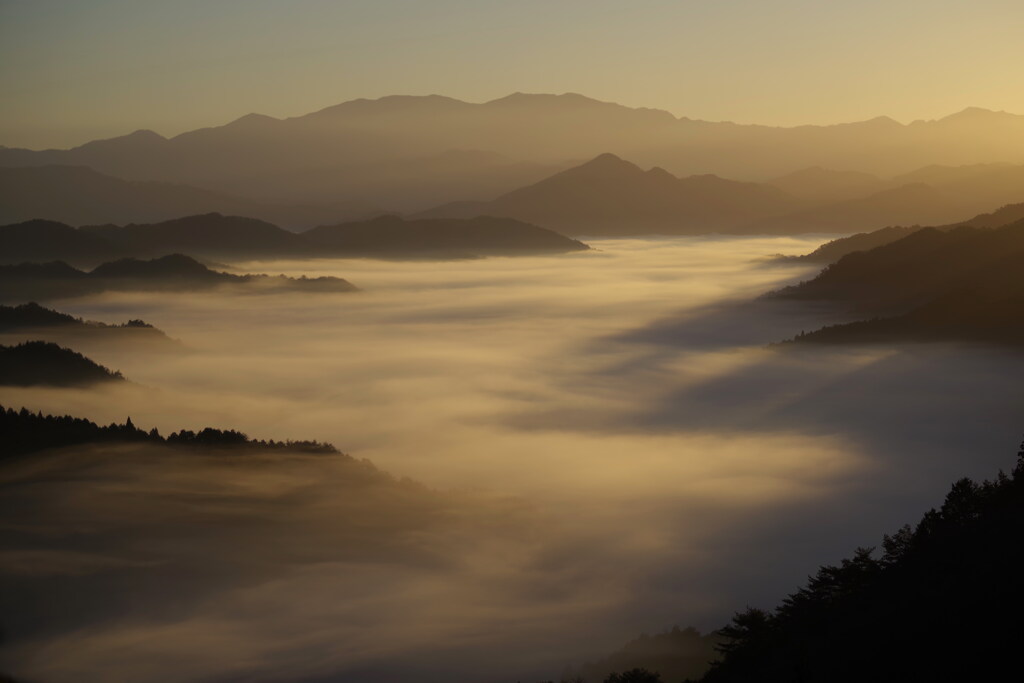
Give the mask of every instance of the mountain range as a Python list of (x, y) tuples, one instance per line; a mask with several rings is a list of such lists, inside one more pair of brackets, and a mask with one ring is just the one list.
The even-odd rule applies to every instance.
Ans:
[(945, 231), (927, 227), (896, 241), (865, 251), (858, 251), (842, 257), (811, 280), (780, 290), (778, 296), (789, 299), (833, 301), (857, 312), (875, 314), (902, 313), (938, 297), (963, 289), (996, 297), (1006, 297), (1024, 293), (1024, 280), (1020, 276), (1020, 264), (1024, 262), (1024, 220), (994, 229), (964, 226)]
[(658, 166), (677, 176), (713, 174), (726, 178), (764, 182), (815, 166), (850, 173), (836, 188), (816, 180), (819, 199), (849, 200), (848, 187), (860, 183), (869, 190), (871, 179), (855, 175), (897, 176), (934, 164), (946, 166), (1024, 162), (1024, 116), (973, 108), (939, 119), (902, 124), (885, 117), (851, 123), (786, 128), (693, 120), (654, 109), (632, 108), (576, 95), (515, 94), (478, 105), (440, 96), (396, 96), (347, 102), (286, 120), (251, 113), (222, 126), (199, 129), (168, 138), (145, 130), (64, 150), (0, 149), (0, 167), (83, 166), (123, 180), (181, 183), (266, 204), (332, 205), (352, 201), (402, 212), (418, 211), (453, 201), (482, 201), (530, 184), (608, 151), (647, 168)]
[(8, 344), (16, 341), (43, 340), (85, 351), (96, 349), (107, 351), (115, 347), (143, 348), (150, 351), (179, 351), (184, 349), (181, 343), (168, 337), (164, 332), (140, 319), (133, 319), (121, 324), (111, 324), (83, 319), (41, 306), (34, 302), (13, 306), (0, 305), (0, 341)]
[[(449, 202), (409, 215), (414, 218), (473, 218), (484, 215), (512, 218), (571, 234), (620, 235), (652, 233), (683, 234), (714, 232), (789, 234), (807, 232), (851, 232), (894, 225), (932, 225), (954, 222), (1002, 204), (1024, 201), (1024, 165), (991, 164), (956, 167), (932, 166), (885, 180), (868, 174), (809, 168), (764, 182), (742, 182), (707, 174), (678, 178), (658, 166), (646, 170), (609, 152), (486, 200)], [(0, 221), (19, 222), (39, 218), (76, 225), (155, 223), (204, 212), (248, 216), (293, 230), (364, 220), (387, 213), (367, 202), (354, 200), (320, 204), (287, 204), (250, 200), (189, 186), (162, 182), (121, 180), (85, 167), (44, 166), (0, 169)]]
[(256, 258), (371, 256), (381, 258), (462, 258), (487, 255), (519, 255), (537, 253), (558, 253), (587, 250), (587, 245), (543, 228), (507, 218), (439, 219), (404, 220), (393, 216), (323, 226), (297, 234), (262, 220), (213, 213), (179, 218), (152, 224), (106, 225), (75, 227), (52, 221), (36, 220), (0, 227), (0, 264), (60, 260), (73, 264), (91, 266), (101, 262), (130, 256), (146, 258), (186, 252), (197, 257), (232, 260)]
[(232, 215), (246, 215), (292, 227), (301, 227), (345, 220), (355, 220), (379, 215), (384, 210), (371, 204), (355, 200), (326, 202), (321, 204), (277, 203), (248, 199), (179, 183), (125, 180), (101, 173), (85, 166), (44, 166), (0, 168), (0, 225), (39, 218), (76, 225), (112, 223), (142, 223), (157, 222), (188, 215), (217, 212)]
[(561, 172), (532, 185), (515, 190), (489, 202), (465, 202), (449, 204), (418, 214), (423, 217), (470, 217), (480, 215), (504, 216), (542, 225), (570, 234), (596, 235), (649, 234), (690, 234), (717, 231), (734, 231), (762, 216), (787, 213), (801, 204), (779, 189), (763, 184), (732, 181), (709, 175), (678, 178), (658, 167), (647, 170), (607, 152), (585, 164)]
[(0, 346), (0, 385), (27, 386), (77, 386), (125, 380), (121, 374), (98, 364), (81, 354), (53, 343), (38, 341), (30, 341), (13, 346)]
[(79, 270), (62, 261), (46, 263), (23, 263), (16, 265), (0, 265), (0, 301), (42, 300), (82, 296), (110, 291), (196, 291), (228, 286), (256, 287), (258, 291), (275, 291), (290, 290), (314, 292), (346, 292), (357, 291), (356, 287), (344, 279), (335, 277), (295, 278), (257, 274), (237, 275), (213, 270), (193, 259), (181, 254), (173, 254), (150, 260), (127, 258), (100, 264), (90, 271)]
[[(827, 327), (797, 336), (793, 341), (813, 343), (857, 343), (921, 341), (964, 341), (996, 343), (1020, 347), (1024, 342), (1024, 284), (1020, 265), (1024, 260), (1024, 219), (996, 228), (963, 225), (946, 229), (924, 228), (880, 246), (843, 255), (814, 278), (772, 293), (771, 298), (824, 303), (862, 320)], [(1004, 216), (1021, 210), (1017, 207), (1009, 207)]]
[[(910, 226), (890, 226), (866, 233), (859, 233), (829, 241), (810, 253), (805, 255), (783, 258), (790, 260), (829, 263), (835, 262), (845, 255), (857, 251), (866, 251), (898, 240), (923, 228), (919, 224)], [(1024, 219), (1024, 203), (1007, 204), (995, 211), (979, 214), (969, 219), (946, 225), (932, 226), (939, 230), (948, 230), (956, 227), (965, 226), (981, 228), (992, 228), (1001, 227)]]

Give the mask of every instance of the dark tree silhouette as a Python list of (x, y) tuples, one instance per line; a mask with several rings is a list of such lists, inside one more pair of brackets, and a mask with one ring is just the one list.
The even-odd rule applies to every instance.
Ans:
[(735, 616), (732, 623), (719, 632), (727, 641), (719, 647), (722, 657), (702, 679), (706, 683), (745, 681), (794, 681), (815, 682), (1008, 680), (1019, 675), (1019, 648), (1024, 639), (1024, 625), (1019, 616), (1024, 605), (1024, 588), (1019, 575), (1024, 562), (1024, 443), (1012, 474), (979, 483), (964, 478), (954, 484), (940, 509), (928, 511), (914, 529), (908, 525), (883, 539), (880, 558), (870, 549), (861, 548), (838, 566), (825, 566), (771, 612), (751, 608)]
[(179, 447), (209, 447), (221, 449), (242, 448), (268, 450), (285, 450), (309, 453), (339, 453), (331, 444), (314, 441), (282, 441), (249, 439), (247, 435), (237, 431), (206, 428), (198, 432), (183, 430), (171, 434), (164, 439), (155, 428), (147, 432), (136, 427), (129, 417), (124, 424), (113, 423), (107, 426), (100, 426), (88, 420), (69, 416), (56, 416), (33, 413), (24, 408), (18, 411), (0, 406), (0, 434), (2, 438), (2, 456), (13, 456), (31, 453), (50, 448), (93, 443), (131, 442), (161, 444)]
[(68, 386), (83, 385), (101, 382), (120, 381), (125, 378), (119, 373), (98, 364), (81, 354), (53, 343), (38, 341), (30, 341), (14, 346), (0, 346), (0, 385), (30, 386), (35, 385)]
[(635, 668), (621, 673), (612, 673), (605, 679), (604, 683), (663, 683), (659, 673), (649, 671), (643, 668)]

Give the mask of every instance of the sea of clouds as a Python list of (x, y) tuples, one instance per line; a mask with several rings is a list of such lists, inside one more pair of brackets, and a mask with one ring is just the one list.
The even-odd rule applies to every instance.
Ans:
[(8, 467), (0, 477), (5, 646), (0, 665), (30, 681), (514, 681), (556, 677), (563, 666), (607, 653), (635, 635), (681, 624), (714, 629), (747, 605), (772, 606), (824, 562), (835, 562), (939, 504), (949, 484), (960, 476), (988, 477), (1011, 466), (1024, 429), (1020, 358), (989, 349), (947, 346), (812, 349), (768, 345), (843, 316), (759, 299), (761, 293), (815, 274), (811, 266), (767, 261), (772, 254), (810, 252), (822, 238), (705, 238), (593, 240), (594, 251), (568, 255), (433, 262), (346, 260), (237, 264), (238, 271), (344, 276), (364, 291), (344, 294), (120, 294), (50, 303), (60, 310), (107, 323), (142, 317), (184, 343), (180, 354), (107, 345), (78, 349), (132, 381), (106, 389), (0, 389), (1, 404), (160, 429), (235, 428), (257, 438), (328, 440), (350, 456), (186, 454), (158, 447), (97, 447), (46, 454)]

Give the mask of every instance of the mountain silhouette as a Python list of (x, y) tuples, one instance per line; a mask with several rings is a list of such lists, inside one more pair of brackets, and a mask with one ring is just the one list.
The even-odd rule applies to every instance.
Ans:
[[(783, 257), (787, 260), (806, 261), (821, 263), (832, 263), (847, 254), (857, 251), (866, 251), (898, 240), (921, 229), (920, 224), (911, 226), (892, 226), (865, 233), (859, 233), (827, 242), (810, 253), (802, 256)], [(979, 214), (969, 219), (945, 225), (935, 226), (937, 230), (949, 230), (962, 226), (982, 228), (996, 228), (1024, 219), (1024, 202), (1004, 206), (993, 212)]]
[(421, 217), (463, 217), (477, 215), (503, 216), (534, 223), (572, 234), (698, 234), (717, 231), (734, 232), (753, 218), (792, 210), (799, 203), (776, 188), (761, 184), (730, 181), (711, 175), (677, 178), (661, 168), (646, 170), (611, 153), (604, 153), (584, 164), (558, 173), (535, 184), (515, 190), (489, 202), (464, 202), (446, 205), (421, 213)]
[(114, 372), (92, 361), (81, 354), (53, 343), (38, 341), (31, 341), (12, 346), (0, 346), (0, 385), (29, 386), (45, 385), (52, 386), (78, 386), (103, 382), (120, 381), (124, 379), (119, 372)]
[(1024, 295), (996, 296), (965, 289), (945, 294), (903, 315), (827, 326), (814, 331), (798, 335), (792, 342), (822, 344), (861, 344), (915, 342), (973, 342), (1005, 345), (1024, 348)]
[(122, 251), (101, 236), (77, 229), (65, 224), (47, 220), (35, 219), (16, 224), (0, 226), (0, 263), (18, 263), (26, 261), (37, 261), (60, 260), (78, 263), (95, 263), (125, 255)]
[(143, 343), (149, 348), (163, 350), (180, 349), (180, 343), (171, 339), (162, 331), (140, 319), (133, 319), (121, 324), (110, 324), (94, 321), (88, 321), (44, 307), (34, 302), (13, 306), (0, 305), (0, 337), (7, 340), (43, 340), (77, 348), (82, 346), (108, 348), (113, 345)]
[(808, 254), (784, 258), (788, 260), (805, 261), (829, 264), (848, 254), (859, 251), (866, 251), (898, 240), (923, 228), (916, 226), (892, 226), (865, 233), (859, 233), (827, 242)]
[(128, 258), (101, 264), (89, 272), (76, 269), (63, 262), (36, 264), (0, 265), (0, 298), (7, 300), (41, 300), (82, 296), (108, 291), (195, 291), (225, 286), (254, 287), (253, 291), (280, 291), (284, 290), (338, 292), (358, 291), (355, 286), (343, 279), (334, 277), (296, 278), (258, 274), (237, 275), (213, 270), (186, 255), (172, 254), (151, 260)]
[(175, 219), (153, 224), (117, 226), (88, 226), (81, 228), (82, 232), (102, 238), (122, 253), (138, 256), (153, 256), (176, 252), (187, 252), (213, 257), (287, 256), (300, 254), (303, 250), (303, 241), (299, 236), (269, 223), (255, 219), (211, 213)]
[(932, 228), (918, 230), (898, 240), (864, 252), (855, 252), (842, 257), (811, 280), (780, 290), (776, 296), (789, 299), (830, 301), (856, 311), (878, 313), (904, 313), (939, 296), (965, 289), (975, 291), (980, 295), (1007, 296), (1024, 293), (1024, 281), (1019, 276), (1024, 250), (1024, 220), (994, 230), (964, 226), (945, 231)]
[(211, 213), (150, 224), (85, 226), (77, 229), (46, 221), (35, 221), (0, 227), (0, 245), (7, 247), (0, 255), (0, 262), (16, 264), (28, 261), (61, 260), (88, 267), (117, 256), (152, 257), (184, 252), (200, 257), (221, 260), (339, 256), (416, 257), (428, 258), (503, 254), (556, 253), (587, 249), (585, 245), (548, 230), (514, 220), (479, 217), (470, 219), (405, 221), (395, 216), (323, 226), (301, 233), (294, 233), (257, 219)]
[[(754, 222), (749, 228), (753, 232), (849, 232), (895, 225), (941, 225), (954, 223), (966, 215), (978, 214), (993, 206), (1021, 202), (1024, 198), (1024, 166), (1005, 164), (978, 164), (958, 167), (933, 165), (883, 181), (878, 181), (871, 192), (857, 194), (852, 186), (847, 188), (852, 196), (840, 201), (817, 201), (816, 205), (782, 216), (768, 217)], [(834, 180), (838, 183), (845, 180), (845, 174), (839, 174), (839, 180), (835, 180), (836, 173), (819, 171), (790, 175), (779, 185), (795, 196), (810, 199), (816, 187)]]
[(501, 255), (585, 250), (590, 247), (552, 231), (512, 219), (481, 216), (470, 219), (435, 219), (405, 220), (391, 215), (370, 220), (315, 228), (301, 234), (307, 244), (316, 246), (324, 253), (359, 256), (385, 256)]
[[(414, 211), (457, 200), (482, 200), (537, 181), (552, 172), (552, 165), (564, 168), (608, 150), (648, 168), (658, 166), (679, 177), (703, 173), (748, 180), (768, 180), (814, 166), (892, 177), (931, 164), (956, 165), (999, 162), (1024, 163), (1024, 116), (974, 109), (936, 120), (900, 124), (886, 117), (851, 123), (787, 128), (694, 120), (651, 109), (631, 108), (574, 94), (515, 94), (477, 105), (439, 96), (397, 96), (348, 102), (289, 119), (249, 114), (229, 123), (164, 138), (149, 130), (89, 143), (70, 150), (0, 149), (0, 167), (59, 165), (84, 166), (124, 180), (180, 183), (261, 202), (330, 204), (342, 200), (358, 200), (400, 211)], [(480, 156), (458, 168), (446, 164), (443, 155), (459, 150), (498, 155), (503, 161), (487, 161)]]
[(243, 448), (248, 451), (277, 450), (318, 454), (341, 455), (332, 444), (313, 441), (283, 441), (250, 439), (246, 434), (230, 429), (205, 428), (197, 432), (182, 429), (163, 438), (156, 429), (145, 431), (135, 426), (129, 417), (124, 424), (115, 423), (105, 426), (80, 418), (33, 413), (23, 408), (19, 411), (0, 405), (0, 430), (5, 436), (5, 456), (24, 455), (50, 449), (77, 445), (109, 443), (148, 443), (165, 445), (178, 448), (200, 448), (210, 452), (229, 452)]
[(1018, 667), (1018, 645), (1022, 631), (1018, 617), (1024, 598), (1018, 577), (1024, 554), (1024, 444), (1011, 474), (1000, 473), (996, 480), (979, 483), (965, 478), (953, 484), (942, 505), (925, 513), (916, 526), (907, 525), (882, 539), (881, 549), (859, 548), (840, 564), (823, 566), (802, 586), (770, 611), (750, 607), (736, 614), (731, 623), (718, 632), (726, 641), (720, 648), (722, 657), (700, 681), (704, 683), (738, 683), (742, 681), (804, 681), (811, 683), (1001, 680)]
[(285, 203), (243, 199), (224, 193), (178, 183), (143, 181), (129, 181), (103, 174), (84, 166), (49, 166), (0, 168), (0, 225), (40, 218), (76, 225), (101, 224), (150, 223), (192, 214), (217, 213), (252, 216), (293, 228), (303, 228), (331, 221), (360, 219), (383, 213), (382, 209), (366, 202), (342, 201), (319, 203)]
[[(865, 251), (850, 252), (823, 270), (817, 277), (768, 295), (775, 298), (827, 302), (839, 310), (860, 317), (868, 314), (871, 319), (831, 326), (795, 337), (797, 342), (836, 343), (862, 343), (912, 341), (969, 341), (1024, 345), (1024, 280), (1019, 276), (1024, 255), (1024, 219), (999, 228), (956, 227), (949, 229), (923, 228), (897, 240)], [(1012, 215), (1010, 208), (1002, 215)]]

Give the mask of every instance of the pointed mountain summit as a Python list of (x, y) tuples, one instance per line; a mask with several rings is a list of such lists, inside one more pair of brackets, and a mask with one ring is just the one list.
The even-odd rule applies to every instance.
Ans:
[(446, 205), (423, 213), (421, 217), (466, 217), (485, 215), (508, 217), (576, 235), (683, 234), (735, 231), (754, 217), (780, 214), (790, 210), (799, 203), (779, 189), (765, 185), (727, 180), (709, 174), (679, 179), (657, 166), (647, 171), (613, 154), (604, 153), (583, 164), (555, 174), (537, 183), (512, 191), (490, 202), (465, 202)]
[[(646, 168), (658, 166), (679, 177), (711, 173), (727, 178), (766, 180), (814, 165), (891, 177), (930, 164), (1024, 163), (1024, 117), (972, 108), (937, 121), (921, 121), (906, 125), (885, 117), (850, 123), (783, 127), (702, 121), (651, 108), (636, 108), (574, 94), (514, 94), (483, 103), (470, 103), (439, 95), (387, 97), (341, 103), (310, 114), (282, 119), (250, 114), (226, 124), (188, 132), (167, 139), (146, 131), (86, 144), (73, 149), (38, 151), (0, 148), (0, 166), (81, 165), (125, 180), (181, 183), (250, 200), (269, 203), (314, 204), (358, 201), (408, 213), (454, 200), (484, 200), (535, 181), (574, 162), (609, 150)], [(503, 156), (509, 162), (500, 166), (487, 161), (448, 174), (422, 162), (453, 150), (475, 150)]]

